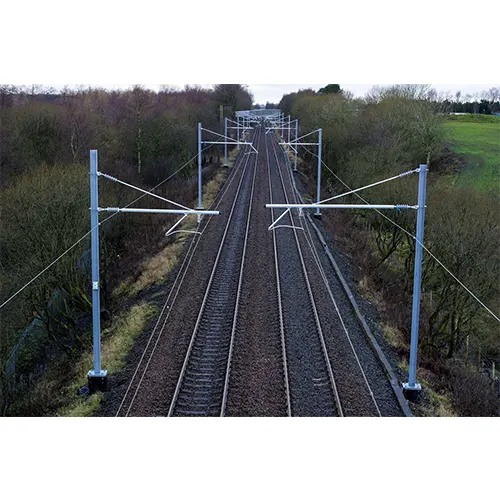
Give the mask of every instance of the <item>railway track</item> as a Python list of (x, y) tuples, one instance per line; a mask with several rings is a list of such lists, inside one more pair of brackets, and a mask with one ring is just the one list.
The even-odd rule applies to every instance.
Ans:
[(206, 290), (167, 416), (223, 416), (225, 411), (232, 353), (238, 314), (238, 305), (240, 296), (251, 213), (252, 200), (254, 191), (257, 155), (251, 155), (253, 167), (245, 170), (230, 213), (226, 227)]
[(242, 283), (239, 304), (239, 312), (236, 324), (233, 354), (231, 358), (231, 367), (225, 416), (283, 416), (290, 415), (290, 398), (284, 348), (284, 336), (281, 300), (275, 262), (276, 255), (273, 246), (273, 235), (266, 230), (271, 222), (271, 212), (263, 207), (270, 197), (269, 171), (264, 146), (264, 126), (260, 131), (260, 145), (256, 168), (256, 177), (246, 254), (247, 265), (241, 275)]
[[(312, 299), (315, 303), (325, 331), (325, 352), (331, 361), (339, 395), (346, 416), (382, 416), (379, 406), (342, 315), (328, 278), (328, 273), (322, 262), (312, 236), (310, 224), (307, 217), (294, 217), (290, 214), (291, 224), (302, 229), (297, 232), (297, 240), (304, 250), (305, 271), (310, 278)], [(276, 154), (274, 142), (273, 147), (280, 170), (287, 179), (286, 185), (293, 203), (300, 203), (291, 170), (280, 157)]]
[[(282, 305), (280, 313), (284, 331), (284, 349), (290, 393), (291, 416), (344, 416), (333, 371), (326, 347), (325, 338), (304, 260), (303, 251), (299, 240), (297, 226), (291, 213), (283, 218), (282, 226), (274, 230), (275, 263), (278, 269), (278, 289)], [(272, 154), (270, 154), (266, 135), (266, 154), (268, 162), (270, 185), (272, 196), (272, 203), (290, 203), (280, 163), (274, 144), (275, 138), (271, 136), (271, 144)], [(284, 212), (276, 210), (275, 220)]]
[[(172, 322), (171, 314), (175, 311), (175, 305), (180, 299), (180, 295), (186, 282), (187, 275), (192, 279), (193, 267), (196, 268), (194, 258), (200, 251), (200, 244), (203, 240), (202, 237), (214, 218), (210, 216), (202, 219), (198, 231), (202, 234), (197, 234), (192, 237), (187, 251), (175, 278), (174, 282), (164, 303), (157, 321), (153, 329), (138, 361), (135, 370), (131, 376), (127, 387), (120, 400), (115, 416), (146, 415), (152, 414), (150, 410), (141, 408), (146, 404), (139, 400), (142, 392), (147, 392), (148, 380), (148, 374), (151, 366), (155, 365), (157, 359), (163, 355), (162, 349), (163, 345), (161, 341), (167, 326)], [(236, 159), (228, 177), (223, 187), (212, 204), (214, 210), (218, 209), (230, 199), (229, 211), (235, 206), (249, 163), (251, 155), (246, 155), (246, 147), (242, 149)], [(161, 409), (155, 410), (154, 414), (161, 413)], [(176, 342), (176, 346), (182, 342)], [(181, 316), (185, 315), (183, 310)]]

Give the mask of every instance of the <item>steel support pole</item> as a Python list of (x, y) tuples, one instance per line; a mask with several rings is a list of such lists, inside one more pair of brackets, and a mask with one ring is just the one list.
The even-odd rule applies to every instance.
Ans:
[[(201, 121), (198, 125), (198, 205), (197, 209), (203, 209), (202, 202), (202, 145), (202, 126)], [(200, 215), (197, 216), (198, 224), (201, 219)]]
[(94, 369), (88, 372), (88, 386), (91, 394), (97, 390), (106, 390), (106, 385), (107, 371), (101, 369), (100, 320), (100, 291), (99, 268), (99, 223), (98, 200), (98, 154), (97, 150), (90, 150), (90, 185), (91, 207), (90, 211), (91, 227), (91, 246), (92, 308), (93, 330), (93, 351)]
[(240, 142), (239, 131), (239, 117), (237, 114), (237, 139), (238, 143), (237, 147), (238, 151), (240, 149), (239, 140)]
[[(321, 200), (321, 178), (322, 156), (322, 131), (321, 127), (318, 131), (318, 162), (317, 185), (317, 203), (319, 204)], [(313, 216), (319, 220), (321, 217), (320, 208), (318, 207), (315, 215)]]
[(227, 126), (227, 118), (225, 118), (224, 121), (224, 133), (226, 140), (225, 139), (224, 152), (224, 166), (228, 167), (227, 152), (227, 135), (228, 131)]
[(403, 388), (410, 399), (417, 394), (421, 389), (421, 385), (416, 382), (417, 357), (418, 345), (419, 322), (421, 289), (422, 259), (423, 252), (424, 228), (426, 189), (427, 164), (420, 164), (418, 196), (417, 223), (415, 249), (414, 277), (412, 315), (410, 357), (409, 378), (408, 383), (403, 384)]
[[(297, 169), (297, 162), (298, 146), (295, 147), (294, 166), (294, 170), (296, 173)], [(297, 140), (298, 136), (298, 118), (295, 123), (296, 123), (295, 128), (295, 140)]]
[[(288, 143), (290, 143), (290, 137), (291, 121), (291, 117), (289, 114), (288, 119)], [(287, 151), (289, 151), (289, 145), (287, 145)]]

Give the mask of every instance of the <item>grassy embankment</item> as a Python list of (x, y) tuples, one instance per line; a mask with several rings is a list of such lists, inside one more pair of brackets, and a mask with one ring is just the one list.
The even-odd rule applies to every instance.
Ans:
[(445, 126), (448, 133), (449, 145), (454, 152), (465, 155), (467, 162), (467, 167), (454, 177), (454, 186), (473, 186), (480, 191), (500, 195), (500, 117), (490, 116), (468, 116), (456, 116), (446, 119)]

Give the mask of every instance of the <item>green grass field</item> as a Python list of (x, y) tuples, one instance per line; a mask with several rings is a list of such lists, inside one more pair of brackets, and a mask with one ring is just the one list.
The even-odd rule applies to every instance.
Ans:
[(448, 134), (448, 138), (451, 148), (457, 153), (465, 154), (467, 159), (467, 167), (460, 173), (456, 182), (457, 186), (471, 185), (483, 192), (492, 192), (500, 195), (500, 118), (492, 117), (487, 121), (475, 120), (471, 117), (468, 121), (461, 116), (461, 120), (446, 120), (445, 125)]

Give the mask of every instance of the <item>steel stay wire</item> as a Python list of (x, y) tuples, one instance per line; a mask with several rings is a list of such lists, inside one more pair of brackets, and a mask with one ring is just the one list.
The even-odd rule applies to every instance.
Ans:
[[(379, 214), (404, 232), (418, 243), (439, 265), (463, 287), (476, 301), (498, 321), (500, 322), (500, 318), (487, 306), (458, 278), (421, 242), (413, 234), (408, 231), (377, 209), (373, 209)], [(322, 159), (322, 164), (332, 173), (337, 180), (343, 184), (346, 188), (351, 190), (352, 188), (347, 185), (343, 180), (339, 178)], [(357, 193), (353, 193), (365, 203), (368, 204), (370, 203)], [(318, 157), (317, 155), (304, 146), (301, 146), (312, 155)]]

